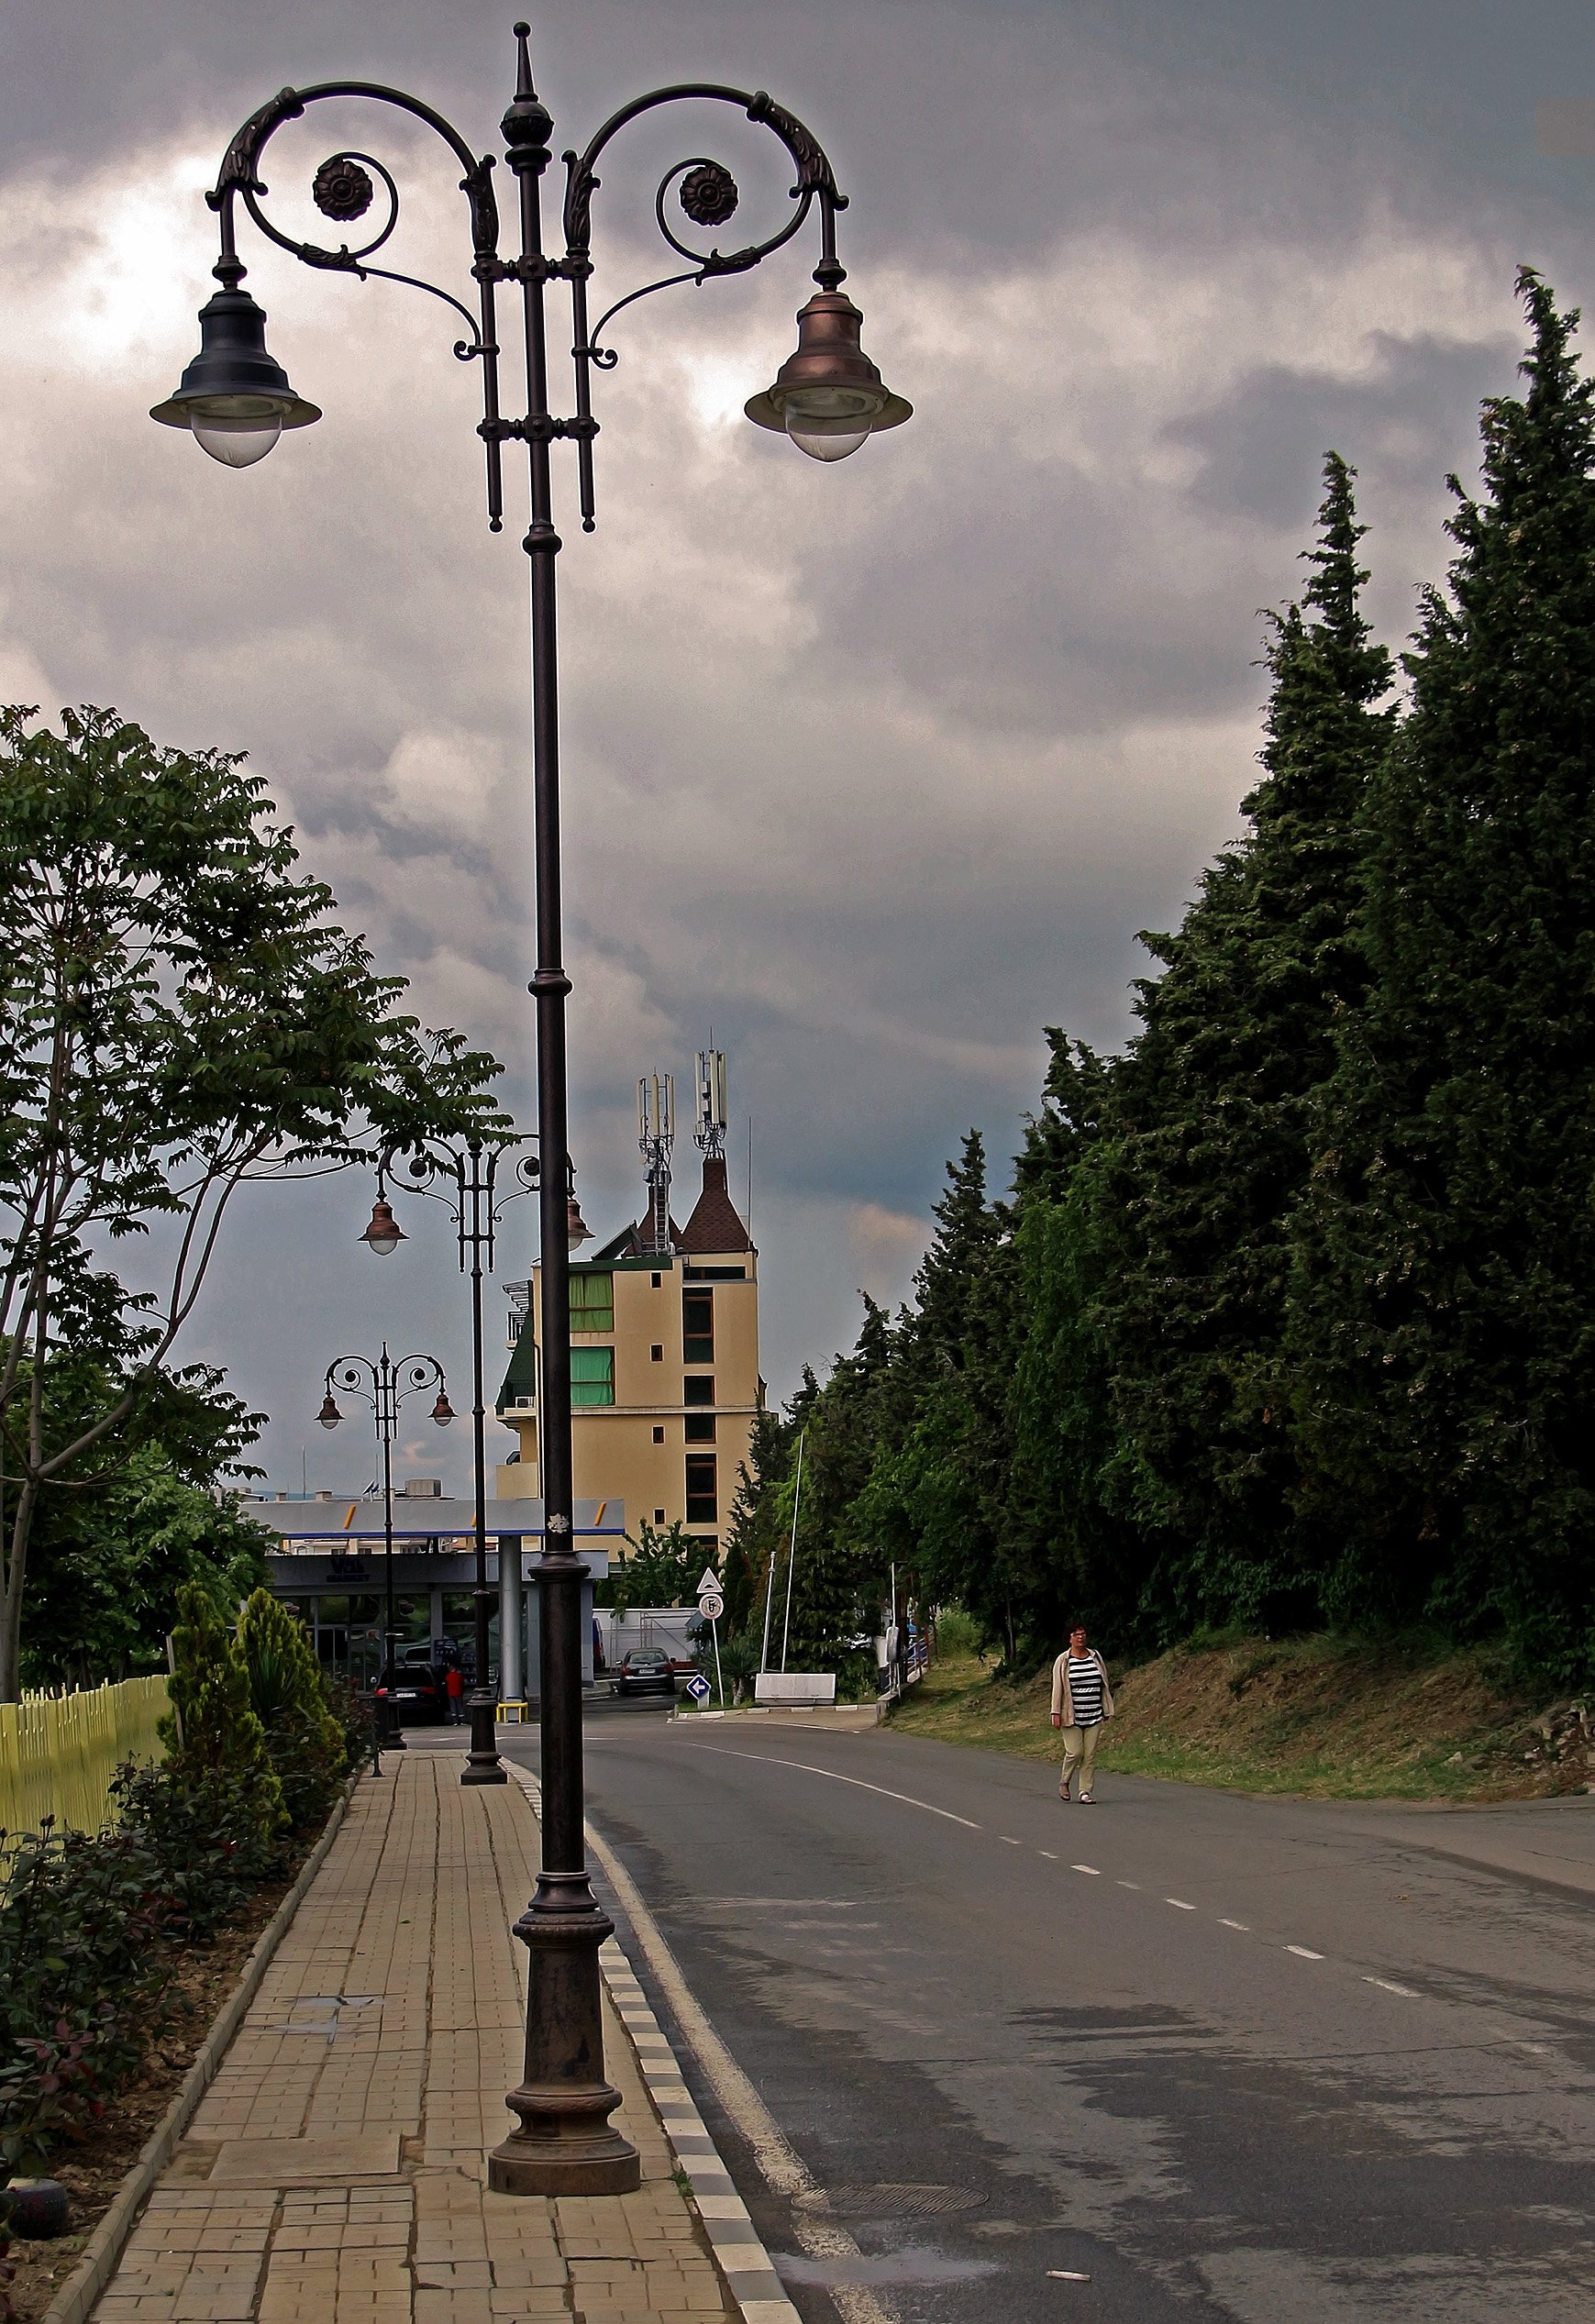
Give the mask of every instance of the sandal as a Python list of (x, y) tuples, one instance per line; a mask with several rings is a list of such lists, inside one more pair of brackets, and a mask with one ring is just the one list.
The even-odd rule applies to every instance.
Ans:
[(1071, 1793), (1069, 1781), (1065, 1780), (1060, 1786), (1058, 1795), (1061, 1802), (1071, 1803)]
[(1093, 1795), (1089, 1792), (1082, 1792), (1080, 1796), (1080, 1804), (1094, 1804)]

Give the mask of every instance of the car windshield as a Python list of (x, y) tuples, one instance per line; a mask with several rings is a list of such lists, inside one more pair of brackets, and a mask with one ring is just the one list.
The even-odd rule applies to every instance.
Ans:
[(666, 1658), (662, 1652), (651, 1650), (634, 1650), (626, 1658), (633, 1667), (658, 1666), (662, 1666)]

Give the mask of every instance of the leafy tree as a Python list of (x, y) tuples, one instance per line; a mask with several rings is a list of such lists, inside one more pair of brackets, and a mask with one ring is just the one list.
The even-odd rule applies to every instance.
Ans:
[(1311, 1201), (1302, 1208), (1289, 1343), (1312, 1506), (1346, 1546), (1334, 1586), (1337, 1613), (1432, 1614), (1460, 1633), (1501, 1632), (1537, 1666), (1572, 1675), (1595, 1658), (1595, 931), (1589, 898), (1595, 851), (1595, 420), (1571, 345), (1575, 323), (1535, 274), (1519, 281), (1533, 333), (1524, 393), (1484, 404), (1481, 498), (1457, 493), (1448, 592), (1430, 592), (1408, 667), (1412, 707), (1369, 802), (1367, 939), (1373, 980), (1362, 1014), (1343, 1031), (1340, 1066), (1320, 1110)]
[[(173, 1626), (177, 1587), (191, 1578), (207, 1588), (219, 1613), (228, 1613), (264, 1580), (268, 1533), (240, 1514), (223, 1478), (249, 1473), (245, 1455), (261, 1420), (222, 1389), (220, 1374), (196, 1366), (176, 1375), (162, 1369), (147, 1383), (136, 1414), (120, 1433), (121, 1466), (81, 1488), (66, 1483), (42, 1499), (31, 1539), (21, 1670), (26, 1685), (90, 1684), (166, 1668), (164, 1640)], [(84, 1362), (80, 1422), (117, 1396), (119, 1385), (96, 1363)]]
[(694, 1596), (696, 1584), (704, 1568), (705, 1555), (702, 1542), (690, 1535), (679, 1519), (661, 1531), (644, 1522), (636, 1539), (626, 1535), (628, 1552), (620, 1554), (604, 1582), (594, 1589), (595, 1602), (610, 1606), (622, 1616), (632, 1607), (671, 1608)]
[[(450, 1034), (426, 1035), (397, 1008), (403, 980), (376, 977), (362, 942), (330, 923), (331, 892), (296, 872), (293, 840), (235, 755), (164, 749), (109, 710), (64, 711), (59, 734), (17, 706), (0, 711), (0, 1436), (9, 1487), (0, 1553), (0, 1701), (15, 1699), (30, 1538), (41, 1495), (100, 1473), (193, 1309), (234, 1195), (246, 1180), (302, 1163), (343, 1163), (438, 1132), (481, 1131), (499, 1120), (482, 1089), (497, 1068)], [(161, 1219), (172, 1255), (159, 1298), (129, 1299), (91, 1255)], [(117, 1394), (88, 1420), (72, 1416), (74, 1366), (97, 1347), (117, 1377)]]

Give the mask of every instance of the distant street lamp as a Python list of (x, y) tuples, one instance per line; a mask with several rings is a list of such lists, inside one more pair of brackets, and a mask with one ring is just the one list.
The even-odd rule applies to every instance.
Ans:
[[(475, 1588), (473, 1592), (475, 1683), (470, 1701), (471, 1742), (460, 1781), (468, 1786), (508, 1781), (496, 1748), (496, 1692), (489, 1682), (491, 1610), (494, 1594), (487, 1577), (482, 1300), (482, 1276), (493, 1271), (495, 1231), (507, 1203), (538, 1189), (541, 1172), (538, 1155), (522, 1150), (514, 1167), (518, 1184), (501, 1195), (497, 1189), (498, 1166), (504, 1154), (537, 1144), (535, 1134), (486, 1145), (479, 1139), (457, 1145), (441, 1140), (383, 1159), (378, 1187), (384, 1189), (389, 1177), (401, 1172), (411, 1190), (443, 1203), (457, 1228), (460, 1268), (471, 1278)], [(379, 1190), (371, 1220), (360, 1238), (378, 1256), (390, 1256), (405, 1237), (382, 1190)], [(568, 1171), (566, 1231), (568, 1245), (589, 1239), (575, 1197), (573, 1172)], [(444, 1174), (451, 1183), (448, 1191), (431, 1182)]]
[[(516, 193), (519, 253), (503, 258), (491, 155), (480, 156), (431, 105), (394, 88), (350, 79), (280, 91), (243, 124), (227, 148), (208, 202), (220, 219), (219, 289), (201, 313), (202, 349), (154, 419), (192, 432), (205, 452), (230, 467), (252, 465), (290, 432), (320, 418), (265, 349), (265, 315), (244, 290), (234, 230), (238, 203), (271, 240), (313, 268), (407, 282), (444, 301), (466, 322), (456, 357), (481, 364), (488, 525), (503, 528), (502, 447), (524, 443), (529, 468), (533, 708), (538, 1130), (546, 1166), (541, 1183), (543, 1390), (539, 1420), (545, 1537), (535, 1576), (542, 1593), (540, 1714), (543, 1854), (535, 1897), (515, 1926), (531, 1956), (525, 2079), (507, 2099), (521, 2126), (489, 2159), (490, 2185), (501, 2192), (557, 2195), (622, 2192), (639, 2184), (637, 2153), (607, 2119), (620, 2100), (604, 2075), (598, 1950), (612, 1926), (592, 1893), (583, 1850), (581, 1562), (573, 1543), (567, 1216), (564, 1212), (568, 1123), (565, 1002), (571, 986), (562, 963), (555, 564), (561, 544), (553, 522), (550, 447), (557, 438), (575, 444), (582, 527), (594, 526), (593, 378), (617, 362), (602, 334), (620, 311), (658, 289), (748, 272), (818, 217), (817, 291), (800, 314), (798, 348), (746, 412), (819, 461), (836, 461), (911, 416), (861, 349), (861, 314), (842, 293), (836, 223), (846, 204), (828, 158), (808, 127), (767, 94), (697, 81), (654, 90), (620, 107), (566, 163), (562, 257), (544, 252), (540, 200), (553, 120), (534, 88), (526, 24), (517, 24), (517, 86), (502, 125)], [(663, 238), (686, 267), (628, 293), (588, 326), (592, 207), (601, 159), (617, 132), (659, 108), (701, 101), (729, 106), (773, 134), (792, 165), (792, 212), (773, 234), (730, 251), (692, 249), (666, 209), (671, 194), (687, 225), (708, 234), (734, 217), (741, 196), (729, 169), (700, 154), (675, 164), (659, 183), (653, 211)], [(314, 105), (354, 98), (389, 106), (434, 130), (458, 162), (469, 212), (475, 312), (449, 291), (373, 263), (398, 223), (399, 194), (392, 172), (371, 154), (340, 149), (316, 171), (311, 195), (323, 216), (343, 227), (365, 216), (382, 188), (380, 222), (358, 245), (327, 249), (285, 234), (264, 215), (261, 161), (271, 137)], [(545, 293), (558, 280), (571, 286), (574, 413), (559, 417), (549, 409)], [(516, 286), (523, 307), (526, 414), (512, 419), (500, 414), (497, 290)]]
[[(399, 1406), (411, 1396), (436, 1386), (438, 1393), (429, 1417), (440, 1427), (449, 1426), (456, 1416), (448, 1400), (443, 1367), (435, 1356), (413, 1354), (394, 1363), (384, 1340), (378, 1359), (358, 1355), (343, 1356), (327, 1367), (324, 1399), (317, 1419), (330, 1432), (343, 1418), (333, 1388), (357, 1396), (372, 1410), (381, 1454), (384, 1511), (385, 1665), (396, 1665), (397, 1636), (393, 1577), (393, 1506), (391, 1455)], [(397, 1721), (390, 1718), (384, 1748), (405, 1749)]]

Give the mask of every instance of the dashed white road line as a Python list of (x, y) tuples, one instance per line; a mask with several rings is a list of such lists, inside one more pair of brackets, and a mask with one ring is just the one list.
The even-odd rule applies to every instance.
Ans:
[(978, 1822), (916, 1798), (805, 1763), (793, 1762), (770, 1754), (739, 1752), (711, 1744), (683, 1742), (681, 1747), (696, 1749), (720, 1755), (735, 1756), (810, 1773), (884, 1797), (903, 1804), (908, 1804), (968, 1829), (978, 1831), (984, 1829)]
[(1019, 1846), (1022, 1843), (1018, 1839), (1008, 1835), (1000, 1835), (1005, 1844)]
[(1055, 1854), (1045, 1850), (1041, 1850), (1037, 1853), (1047, 1860), (1054, 1862), (1059, 1861)]
[(1170, 1897), (1164, 1898), (1166, 1902), (1176, 1909), (1188, 1911), (1193, 1911), (1198, 1909), (1194, 1904)]
[(1372, 1975), (1366, 1975), (1364, 1981), (1397, 1996), (1412, 1998), (1421, 1998), (1415, 1990), (1387, 1979)]
[(1219, 1924), (1238, 1931), (1243, 1932), (1249, 1932), (1249, 1924), (1244, 1924), (1233, 1920), (1221, 1918)]
[(1282, 1948), (1291, 1954), (1312, 1961), (1320, 1961), (1324, 1958), (1324, 1954), (1300, 1945), (1290, 1944)]
[(1090, 1876), (1101, 1876), (1099, 1869), (1085, 1864), (1081, 1863), (1071, 1865), (1070, 1868)]
[(1118, 1879), (1115, 1884), (1126, 1889), (1139, 1891), (1141, 1884), (1123, 1879)]

